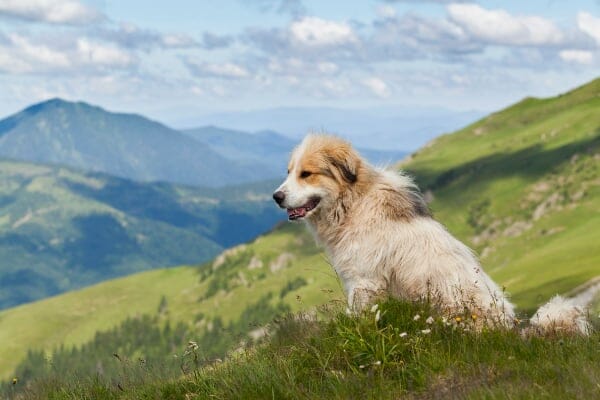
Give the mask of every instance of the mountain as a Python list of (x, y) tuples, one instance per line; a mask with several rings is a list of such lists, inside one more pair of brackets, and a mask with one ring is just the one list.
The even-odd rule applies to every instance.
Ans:
[(189, 263), (200, 263), (216, 255), (224, 248), (250, 239), (270, 228), (282, 217), (272, 205), (270, 195), (277, 182), (266, 182), (217, 190), (188, 187), (162, 183), (141, 183), (98, 173), (83, 172), (63, 167), (0, 160), (0, 288), (0, 309), (45, 297), (114, 277), (152, 268)]
[(30, 107), (0, 121), (0, 157), (31, 162), (58, 164), (107, 173), (121, 177), (144, 181), (165, 181), (184, 184), (217, 186), (259, 179), (253, 166), (241, 165), (221, 157), (206, 146), (177, 131), (138, 115), (113, 113), (82, 102), (75, 103), (54, 99)]
[[(236, 130), (225, 129), (213, 126), (206, 126), (197, 128), (182, 130), (183, 133), (204, 144), (223, 157), (233, 161), (241, 162), (250, 165), (261, 165), (264, 172), (264, 178), (280, 178), (284, 176), (290, 153), (299, 141), (273, 131), (260, 131), (252, 133)], [(358, 148), (361, 154), (374, 164), (388, 164), (404, 157), (408, 153), (404, 151), (396, 151), (378, 150), (367, 148)]]
[(268, 129), (276, 131), (297, 141), (308, 132), (327, 132), (341, 135), (350, 140), (359, 148), (368, 148), (387, 151), (413, 151), (440, 134), (456, 130), (484, 116), (483, 111), (457, 111), (436, 107), (391, 107), (369, 108), (299, 107), (281, 107), (270, 109), (210, 114), (194, 118), (193, 125), (215, 125), (234, 130), (257, 131)]
[[(489, 116), (455, 133), (438, 138), (402, 162), (401, 167), (411, 172), (424, 190), (437, 219), (447, 225), (450, 231), (481, 254), (482, 264), (494, 279), (506, 288), (525, 316), (555, 293), (575, 294), (600, 273), (600, 253), (596, 250), (600, 237), (600, 162), (600, 79), (572, 91), (550, 99), (528, 99)], [(262, 338), (265, 314), (312, 309), (331, 301), (338, 305), (343, 294), (334, 272), (302, 226), (287, 223), (251, 242), (229, 249), (210, 262), (200, 266), (145, 272), (0, 312), (3, 328), (0, 332), (0, 359), (7, 360), (0, 368), (0, 375), (7, 377), (22, 360), (22, 366), (45, 362), (38, 351), (27, 354), (28, 347), (64, 355), (75, 345), (93, 349), (95, 331), (103, 331), (102, 338), (129, 317), (141, 319), (143, 315), (155, 316), (162, 303), (168, 304), (168, 312), (162, 312), (155, 328), (181, 333), (172, 327), (181, 322), (193, 328), (184, 330), (188, 341), (198, 338), (200, 360), (212, 361), (211, 344), (227, 340), (231, 348), (243, 349), (243, 345)], [(468, 350), (459, 366), (475, 365), (479, 372), (466, 382), (460, 381), (455, 384), (466, 389), (474, 382), (487, 382), (498, 375), (489, 372), (515, 364), (539, 367), (540, 355), (547, 351), (543, 340), (522, 341), (524, 347), (517, 350), (518, 363), (496, 350), (508, 348), (504, 340), (487, 358), (472, 360), (481, 353), (469, 351), (483, 343), (478, 341), (461, 347)], [(318, 351), (323, 340), (350, 337), (351, 332), (361, 333), (363, 325), (378, 328), (372, 316), (357, 326), (335, 325), (300, 350), (317, 358), (296, 378), (319, 372), (315, 385), (330, 377), (343, 385), (353, 382), (342, 378), (359, 373), (368, 379), (388, 376), (364, 372), (357, 362), (352, 371), (342, 371)], [(292, 317), (290, 329), (271, 337), (289, 355), (298, 341), (294, 334), (312, 334), (315, 329), (313, 318)], [(450, 374), (457, 366), (433, 363), (434, 389), (442, 382), (455, 382), (455, 377)], [(165, 391), (181, 389), (180, 399), (199, 387), (184, 379), (160, 383)], [(115, 344), (131, 361), (165, 343), (157, 339), (154, 347), (133, 349), (127, 344)], [(423, 332), (419, 331), (402, 343), (410, 354), (420, 354)], [(97, 360), (106, 366), (113, 354), (96, 354), (90, 349), (86, 356), (93, 361), (91, 376), (98, 377)], [(553, 341), (550, 350), (561, 359), (573, 349), (571, 341)], [(396, 375), (409, 378), (410, 385), (422, 385), (424, 376), (411, 374), (415, 371), (411, 363)], [(367, 341), (390, 334), (399, 339), (399, 325), (368, 334)], [(211, 371), (233, 371), (240, 359), (233, 355), (232, 362), (211, 364)], [(274, 367), (251, 371), (249, 376), (270, 376)], [(590, 316), (597, 325), (600, 301), (598, 297)], [(586, 351), (593, 352), (594, 339), (585, 344), (575, 343)], [(384, 349), (377, 343), (371, 349), (389, 350), (399, 348), (386, 342)], [(233, 353), (251, 361), (255, 351)], [(436, 336), (435, 344), (461, 333), (450, 331), (445, 338)], [(412, 308), (402, 321), (411, 322), (417, 309)], [(556, 374), (556, 366), (544, 364), (544, 372)], [(216, 388), (221, 379), (216, 379), (202, 387)], [(55, 376), (57, 382), (68, 383), (68, 375)], [(266, 311), (252, 324), (257, 308)], [(532, 356), (529, 364), (520, 363), (524, 354)], [(502, 369), (502, 380), (515, 374)], [(186, 349), (172, 348), (171, 354), (182, 354)], [(319, 309), (326, 317), (330, 315), (325, 307)], [(427, 354), (445, 350), (433, 347)], [(550, 375), (542, 375), (539, 382), (544, 383)], [(405, 365), (401, 358), (393, 368)], [(508, 337), (510, 343), (521, 339)], [(355, 346), (367, 346), (363, 340)]]

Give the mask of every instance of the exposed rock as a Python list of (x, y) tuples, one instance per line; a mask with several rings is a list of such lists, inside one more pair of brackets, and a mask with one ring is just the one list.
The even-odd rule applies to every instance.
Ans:
[(585, 193), (585, 191), (581, 190), (571, 195), (571, 200), (576, 201), (577, 201), (584, 197)]
[(279, 255), (277, 259), (272, 262), (269, 267), (271, 272), (275, 272), (285, 268), (289, 266), (289, 265), (294, 258), (293, 254), (286, 252), (284, 252)]
[(247, 267), (250, 270), (263, 268), (263, 261), (256, 256), (253, 256), (249, 263)]
[(261, 339), (266, 336), (269, 332), (267, 328), (265, 327), (260, 327), (248, 332), (248, 336), (255, 342)]
[(518, 221), (507, 227), (503, 232), (503, 236), (508, 237), (515, 237), (519, 236), (525, 231), (530, 229), (533, 225), (531, 222), (523, 221)]
[(480, 255), (480, 258), (483, 259), (487, 258), (489, 255), (495, 251), (495, 248), (494, 248), (490, 246), (486, 246), (482, 251)]
[(564, 199), (559, 193), (555, 192), (547, 198), (547, 199), (537, 206), (532, 215), (533, 220), (538, 220), (547, 213), (552, 210), (560, 208), (560, 202)]
[(218, 268), (222, 265), (224, 264), (228, 257), (235, 255), (242, 251), (246, 249), (247, 245), (243, 244), (231, 248), (224, 251), (218, 256), (215, 259), (212, 266), (213, 270)]

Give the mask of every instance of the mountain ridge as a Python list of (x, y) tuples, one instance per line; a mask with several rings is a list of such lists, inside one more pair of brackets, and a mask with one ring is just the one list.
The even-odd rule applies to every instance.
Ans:
[(214, 256), (224, 248), (247, 240), (267, 230), (282, 217), (270, 206), (270, 192), (275, 183), (270, 181), (217, 190), (182, 186), (166, 183), (142, 183), (101, 173), (85, 172), (63, 167), (0, 160), (0, 285), (5, 288), (0, 295), (0, 308), (37, 299), (126, 274), (157, 267), (202, 262)]
[(0, 157), (33, 162), (57, 164), (101, 172), (132, 179), (147, 181), (167, 181), (175, 183), (205, 186), (238, 183), (251, 179), (253, 175), (244, 168), (221, 157), (205, 145), (175, 130), (137, 114), (117, 113), (107, 111), (100, 107), (83, 102), (70, 102), (59, 99), (52, 99), (29, 107), (0, 121)]

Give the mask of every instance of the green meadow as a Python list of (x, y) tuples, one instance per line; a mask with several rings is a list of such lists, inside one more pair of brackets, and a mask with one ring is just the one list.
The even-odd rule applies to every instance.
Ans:
[[(362, 392), (378, 398), (506, 398), (592, 398), (600, 395), (600, 352), (598, 333), (591, 338), (521, 338), (518, 330), (475, 335), (463, 326), (448, 326), (425, 305), (391, 301), (383, 305), (385, 318), (373, 325), (371, 315), (350, 318), (343, 315), (343, 290), (323, 255), (301, 225), (285, 224), (245, 245), (234, 247), (206, 264), (140, 273), (1, 312), (0, 351), (0, 375), (8, 380), (31, 348), (45, 351), (49, 358), (58, 347), (82, 346), (94, 339), (96, 332), (111, 329), (130, 317), (155, 314), (163, 296), (169, 311), (156, 324), (188, 323), (188, 332), (206, 333), (217, 317), (225, 324), (235, 324), (250, 306), (263, 297), (273, 310), (297, 313), (330, 304), (317, 318), (288, 317), (276, 322), (267, 337), (251, 338), (256, 326), (248, 326), (238, 339), (238, 350), (219, 364), (205, 358), (194, 372), (176, 377), (147, 374), (144, 378), (128, 380), (129, 388), (119, 388), (110, 380), (80, 378), (70, 386), (58, 377), (39, 381), (27, 393), (54, 398), (352, 398)], [(398, 165), (413, 176), (431, 202), (433, 213), (450, 231), (477, 251), (485, 270), (506, 289), (524, 317), (556, 293), (573, 294), (600, 272), (600, 78), (568, 93), (550, 99), (526, 99), (452, 134), (441, 136)], [(436, 319), (430, 333), (421, 333), (429, 327), (411, 322), (414, 315), (425, 311)], [(597, 322), (600, 299), (594, 305), (589, 317)], [(406, 330), (410, 339), (398, 336)]]

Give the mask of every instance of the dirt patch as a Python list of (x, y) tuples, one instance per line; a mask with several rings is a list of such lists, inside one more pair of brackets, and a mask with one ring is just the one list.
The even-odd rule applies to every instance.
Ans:
[(286, 252), (284, 252), (279, 255), (276, 260), (275, 260), (271, 263), (269, 267), (271, 272), (276, 272), (282, 269), (287, 268), (294, 258), (293, 254)]
[(231, 248), (224, 251), (218, 256), (215, 259), (212, 266), (213, 270), (217, 269), (218, 268), (222, 265), (224, 264), (228, 257), (235, 255), (242, 251), (246, 249), (247, 245), (243, 244)]
[(249, 263), (247, 267), (250, 270), (263, 268), (263, 262), (257, 256), (253, 256)]
[(560, 209), (563, 198), (561, 194), (556, 192), (551, 195), (545, 200), (537, 206), (532, 215), (533, 220), (537, 221), (546, 214), (551, 211)]
[(507, 227), (503, 232), (503, 236), (508, 237), (515, 237), (519, 236), (524, 232), (530, 229), (533, 225), (531, 222), (525, 221), (518, 221)]

